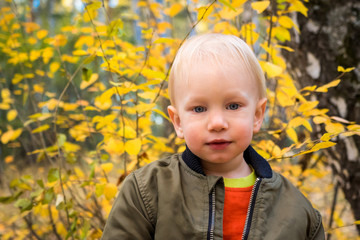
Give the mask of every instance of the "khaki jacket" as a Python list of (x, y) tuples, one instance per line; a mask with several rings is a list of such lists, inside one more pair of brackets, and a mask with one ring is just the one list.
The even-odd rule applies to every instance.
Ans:
[[(224, 200), (224, 185), (222, 177), (212, 176), (206, 176), (202, 171), (198, 160), (188, 149), (182, 154), (177, 154), (154, 162), (131, 173), (125, 180), (113, 206), (104, 230), (102, 239), (138, 240), (152, 239), (161, 240), (170, 239), (193, 240), (208, 239), (222, 239), (222, 223)], [(239, 236), (239, 239), (273, 240), (278, 239), (302, 240), (307, 239), (325, 239), (320, 213), (312, 207), (310, 203), (289, 181), (279, 174), (273, 172), (267, 162), (250, 147), (244, 153), (244, 157), (247, 163), (253, 167), (258, 178), (254, 185), (243, 236)]]

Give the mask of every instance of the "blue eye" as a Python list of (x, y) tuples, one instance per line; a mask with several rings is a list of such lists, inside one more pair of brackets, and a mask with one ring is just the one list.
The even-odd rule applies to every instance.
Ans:
[(197, 106), (193, 108), (193, 111), (197, 113), (200, 113), (205, 111), (206, 110), (205, 107), (199, 106)]
[(226, 108), (230, 110), (236, 110), (240, 107), (239, 104), (234, 103), (230, 103), (232, 104), (229, 104)]

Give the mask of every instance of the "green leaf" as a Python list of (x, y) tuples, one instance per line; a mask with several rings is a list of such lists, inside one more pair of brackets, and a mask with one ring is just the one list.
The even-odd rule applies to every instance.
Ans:
[(102, 3), (100, 1), (98, 2), (94, 2), (87, 5), (86, 8), (89, 10), (96, 10), (100, 8), (101, 8)]
[(228, 7), (234, 11), (236, 11), (236, 9), (230, 4), (231, 3), (225, 0), (220, 0), (218, 1), (224, 4), (224, 5)]
[(66, 141), (66, 135), (64, 134), (59, 134), (57, 138), (58, 142), (58, 146), (61, 147), (63, 146)]
[(23, 192), (24, 191), (19, 191), (15, 194), (10, 196), (2, 197), (0, 197), (0, 203), (7, 204), (12, 202), (16, 200)]
[(22, 198), (23, 199), (18, 199), (15, 204), (15, 207), (19, 207), (21, 211), (21, 213), (28, 210), (31, 210), (33, 206), (33, 202), (32, 201), (28, 199)]
[(96, 56), (97, 55), (93, 54), (89, 56), (84, 60), (84, 64), (88, 64), (94, 61), (96, 57)]
[(33, 192), (31, 192), (30, 196), (31, 198), (35, 198), (41, 195), (44, 191), (44, 189), (39, 189)]
[(51, 188), (47, 190), (46, 189), (42, 203), (44, 204), (48, 204), (51, 203), (51, 202), (54, 198), (55, 196), (53, 188)]
[(91, 69), (83, 68), (82, 69), (82, 80), (83, 80), (87, 82), (90, 80), (92, 74), (92, 70)]
[(91, 171), (89, 177), (91, 179), (95, 177), (95, 166), (93, 163), (91, 166)]
[(53, 182), (58, 180), (59, 178), (59, 170), (57, 168), (53, 168), (49, 170), (48, 175), (48, 182)]

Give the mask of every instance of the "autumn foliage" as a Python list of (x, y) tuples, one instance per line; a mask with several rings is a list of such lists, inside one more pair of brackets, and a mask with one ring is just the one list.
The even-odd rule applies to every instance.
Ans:
[[(128, 172), (166, 155), (184, 150), (183, 142), (176, 138), (165, 112), (168, 103), (167, 80), (170, 67), (179, 46), (189, 35), (204, 32), (220, 32), (239, 36), (253, 48), (266, 75), (268, 88), (267, 92), (268, 102), (267, 115), (262, 131), (255, 137), (253, 145), (257, 151), (270, 161), (274, 169), (288, 177), (312, 202), (322, 213), (326, 231), (336, 234), (339, 239), (354, 236), (353, 232), (345, 231), (341, 227), (360, 223), (339, 210), (331, 211), (330, 204), (333, 189), (328, 156), (321, 150), (334, 146), (338, 137), (344, 138), (355, 134), (360, 135), (360, 125), (335, 116), (327, 115), (328, 109), (318, 109), (318, 102), (311, 99), (314, 94), (326, 94), (328, 89), (341, 85), (341, 76), (353, 69), (338, 68), (339, 76), (334, 76), (334, 80), (323, 86), (312, 85), (299, 90), (296, 82), (282, 55), (283, 51), (294, 52), (285, 43), (301, 33), (296, 23), (291, 16), (298, 14), (307, 15), (306, 3), (297, 0), (269, 1), (224, 0), (205, 2), (194, 0), (190, 2), (168, 0), (161, 3), (154, 1), (131, 1), (121, 6), (109, 7), (106, 1), (82, 1), (82, 11), (74, 13), (71, 24), (47, 29), (34, 21), (30, 5), (9, 0), (0, 4), (0, 142), (0, 182), (2, 187), (0, 193), (0, 239), (96, 239), (100, 237), (119, 185)], [(310, 134), (320, 126), (326, 130), (316, 138)], [(328, 229), (326, 225), (330, 217), (334, 218), (337, 228)]]

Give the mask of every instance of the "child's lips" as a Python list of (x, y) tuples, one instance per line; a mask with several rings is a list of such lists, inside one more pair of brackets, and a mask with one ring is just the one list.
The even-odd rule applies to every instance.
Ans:
[(215, 139), (217, 140), (213, 140), (205, 144), (208, 145), (211, 149), (216, 150), (222, 150), (226, 148), (227, 146), (231, 144), (231, 141), (226, 140), (222, 139)]

